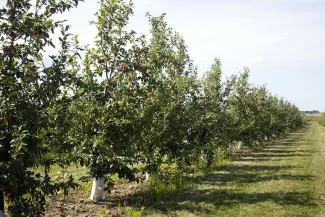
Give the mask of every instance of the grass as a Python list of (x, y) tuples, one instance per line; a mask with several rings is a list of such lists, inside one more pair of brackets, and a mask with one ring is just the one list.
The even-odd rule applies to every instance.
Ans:
[(320, 117), (321, 119), (322, 113), (319, 114), (304, 114), (303, 116), (303, 120), (307, 122), (318, 121), (319, 121)]
[[(181, 190), (174, 190), (175, 183), (171, 180), (168, 186), (154, 179), (147, 184), (138, 187), (145, 188), (143, 192), (151, 194), (143, 198), (143, 194), (131, 196), (133, 201), (130, 205), (122, 204), (116, 208), (118, 215), (134, 217), (139, 216), (150, 216), (154, 217), (167, 216), (262, 216), (325, 216), (325, 165), (325, 127), (318, 124), (315, 120), (306, 127), (270, 145), (246, 150), (244, 155), (238, 159), (235, 156), (234, 161), (230, 162), (223, 156), (224, 152), (217, 152), (220, 154), (218, 163), (214, 165), (213, 169), (208, 171), (198, 170), (205, 165), (198, 161)], [(67, 168), (65, 172), (77, 179), (82, 176), (87, 176), (87, 168), (72, 166)], [(104, 204), (88, 205), (86, 211), (93, 208), (92, 215), (99, 216), (104, 215), (109, 208)], [(87, 198), (91, 187), (91, 182), (82, 184), (86, 185), (75, 196)], [(54, 167), (50, 175), (53, 177), (58, 176), (62, 169)], [(235, 155), (240, 156), (240, 152)]]
[[(83, 176), (87, 176), (88, 169), (85, 167), (78, 166), (74, 165), (69, 166), (66, 168), (64, 168), (64, 169), (57, 165), (53, 165), (55, 166), (52, 166), (50, 172), (49, 171), (49, 176), (52, 178), (62, 175), (67, 172), (67, 176), (69, 176), (71, 175), (77, 179)], [(43, 174), (44, 173), (43, 171), (44, 169), (40, 167), (34, 169), (34, 172)]]
[(313, 122), (305, 128), (295, 133), (290, 134), (287, 138), (267, 146), (228, 164), (221, 169), (204, 176), (191, 178), (189, 181), (195, 183), (192, 188), (183, 192), (172, 193), (163, 197), (157, 202), (150, 206), (138, 211), (134, 208), (129, 213), (133, 212), (137, 214), (128, 216), (137, 216), (138, 212), (143, 216), (184, 216), (188, 217), (195, 216), (325, 216), (325, 128), (314, 122)]

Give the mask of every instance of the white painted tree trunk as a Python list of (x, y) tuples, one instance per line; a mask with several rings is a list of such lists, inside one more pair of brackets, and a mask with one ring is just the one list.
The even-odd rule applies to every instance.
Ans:
[(241, 141), (239, 141), (238, 146), (238, 150), (242, 150), (244, 143)]
[(7, 217), (4, 213), (0, 210), (0, 217)]
[(147, 182), (150, 178), (150, 173), (146, 172), (145, 173), (145, 179)]
[(229, 143), (229, 148), (227, 149), (231, 152), (234, 152), (234, 142), (230, 142), (232, 143)]
[(95, 201), (99, 201), (103, 199), (104, 190), (105, 186), (105, 178), (100, 178), (98, 179), (94, 178), (93, 181), (92, 189), (90, 199)]

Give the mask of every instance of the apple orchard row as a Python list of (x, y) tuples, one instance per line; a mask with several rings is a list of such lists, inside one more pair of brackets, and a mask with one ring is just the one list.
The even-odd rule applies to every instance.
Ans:
[[(89, 167), (89, 175), (96, 180), (106, 177), (106, 185), (112, 185), (111, 175), (118, 174), (120, 178), (134, 180), (134, 165), (142, 164), (147, 174), (155, 174), (162, 164), (175, 165), (180, 172), (201, 159), (210, 167), (215, 162), (216, 150), (227, 149), (229, 143), (240, 140), (247, 146), (273, 138), (301, 126), (302, 120), (298, 108), (291, 103), (269, 93), (265, 86), (254, 85), (248, 81), (249, 70), (245, 68), (243, 72), (223, 80), (220, 60), (216, 58), (209, 71), (200, 79), (197, 75), (197, 69), (190, 57), (184, 39), (164, 21), (165, 14), (155, 17), (147, 14), (151, 33), (146, 36), (125, 28), (133, 14), (133, 4), (120, 0), (102, 0), (99, 9), (91, 25), (96, 26), (98, 33), (91, 47), (80, 44), (78, 37), (70, 33), (70, 27), (61, 21), (56, 21), (58, 13), (68, 14), (69, 10), (78, 6), (80, 0), (55, 0), (51, 1), (7, 0), (6, 5), (0, 12), (1, 41), (0, 68), (0, 160), (0, 209), (6, 202), (10, 216), (33, 216), (42, 215), (45, 211), (46, 197), (60, 192), (68, 193), (68, 189), (78, 187), (71, 176), (68, 181), (53, 181), (48, 174), (52, 165), (66, 166), (73, 164)], [(43, 167), (44, 174), (35, 174), (32, 170), (36, 167)]]

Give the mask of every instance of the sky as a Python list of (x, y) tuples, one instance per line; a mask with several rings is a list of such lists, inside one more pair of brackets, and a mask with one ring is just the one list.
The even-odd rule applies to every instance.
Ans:
[[(324, 93), (322, 89), (325, 81), (325, 0), (133, 0), (135, 14), (130, 21), (130, 28), (139, 33), (149, 33), (149, 26), (145, 13), (150, 12), (154, 17), (166, 12), (166, 20), (171, 27), (182, 35), (187, 43), (189, 52), (201, 76), (209, 69), (215, 57), (221, 59), (224, 78), (242, 71), (244, 66), (250, 67), (250, 82), (257, 84), (266, 84), (270, 92), (283, 97), (296, 105), (302, 110), (314, 110), (325, 111), (325, 100), (323, 100)], [(89, 21), (94, 20), (94, 14), (99, 7), (97, 0), (86, 0), (77, 8), (63, 16), (72, 27), (72, 33), (78, 34), (82, 44), (91, 44), (97, 33), (95, 27), (89, 25)]]

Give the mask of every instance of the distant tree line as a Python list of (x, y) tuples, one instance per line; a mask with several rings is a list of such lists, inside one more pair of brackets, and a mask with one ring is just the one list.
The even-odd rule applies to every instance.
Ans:
[(317, 114), (321, 113), (317, 110), (314, 110), (310, 111), (301, 111), (302, 114)]

